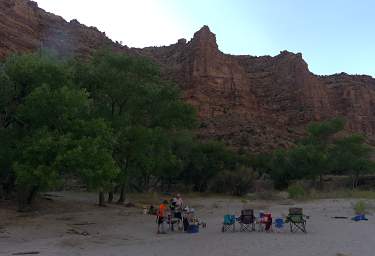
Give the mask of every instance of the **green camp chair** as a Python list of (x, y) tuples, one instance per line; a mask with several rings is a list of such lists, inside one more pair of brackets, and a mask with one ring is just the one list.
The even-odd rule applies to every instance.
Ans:
[(298, 231), (299, 230), (305, 233), (307, 232), (306, 229), (306, 220), (309, 217), (303, 214), (303, 209), (301, 208), (290, 208), (289, 211), (289, 213), (286, 219), (286, 223), (289, 223), (290, 227), (290, 231), (293, 232), (293, 233)]

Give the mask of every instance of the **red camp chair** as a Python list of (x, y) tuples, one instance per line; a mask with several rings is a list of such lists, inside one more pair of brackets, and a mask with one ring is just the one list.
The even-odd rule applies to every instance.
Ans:
[(267, 232), (272, 231), (272, 214), (270, 213), (260, 213), (259, 222), (259, 231), (265, 231)]

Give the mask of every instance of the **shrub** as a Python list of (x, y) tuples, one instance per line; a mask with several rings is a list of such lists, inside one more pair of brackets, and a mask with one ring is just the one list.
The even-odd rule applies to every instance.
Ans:
[(305, 197), (306, 196), (306, 192), (303, 186), (302, 186), (298, 184), (294, 184), (289, 186), (287, 191), (289, 195), (289, 198), (296, 199), (300, 199)]
[(276, 194), (275, 191), (271, 190), (265, 190), (267, 191), (256, 192), (255, 197), (255, 199), (268, 200), (274, 200), (278, 199)]
[(356, 214), (365, 214), (366, 212), (367, 207), (366, 203), (362, 200), (358, 201), (354, 206), (354, 210)]
[(238, 169), (233, 171), (223, 171), (218, 174), (214, 179), (210, 187), (213, 192), (220, 193), (229, 193), (236, 196), (242, 196), (249, 192), (253, 187), (253, 183), (255, 179), (255, 174), (251, 169), (241, 168)]

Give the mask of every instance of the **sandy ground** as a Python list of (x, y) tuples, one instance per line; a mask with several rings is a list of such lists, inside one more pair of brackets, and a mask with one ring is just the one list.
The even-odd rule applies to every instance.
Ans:
[[(197, 215), (207, 223), (207, 227), (196, 234), (188, 234), (176, 232), (163, 235), (156, 235), (155, 216), (142, 215), (142, 209), (113, 205), (104, 208), (100, 208), (93, 205), (95, 199), (94, 195), (72, 193), (56, 194), (62, 197), (53, 197), (53, 201), (46, 201), (47, 209), (29, 214), (16, 213), (11, 207), (0, 206), (0, 255), (11, 255), (22, 252), (37, 252), (41, 255), (52, 256), (56, 255), (125, 256), (140, 256), (199, 255), (232, 256), (239, 255), (306, 256), (335, 256), (339, 255), (364, 256), (375, 256), (375, 217), (371, 213), (367, 222), (354, 222), (349, 219), (333, 219), (332, 216), (352, 216), (355, 199), (329, 199), (297, 204), (290, 201), (259, 201), (245, 202), (239, 199), (231, 198), (193, 198), (184, 200), (190, 205), (196, 209)], [(287, 213), (288, 208), (294, 206), (301, 206), (310, 218), (307, 225), (308, 233), (290, 233), (288, 226), (280, 233), (269, 233), (257, 232), (243, 233), (239, 232), (231, 233), (221, 233), (222, 216), (226, 213), (233, 213), (238, 214), (243, 207), (251, 207), (255, 209), (271, 210), (274, 216), (281, 216)], [(375, 205), (375, 201), (369, 200), (368, 204)]]

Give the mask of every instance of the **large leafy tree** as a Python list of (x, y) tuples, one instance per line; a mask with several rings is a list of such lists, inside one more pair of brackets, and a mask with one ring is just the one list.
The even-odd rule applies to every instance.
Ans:
[[(90, 114), (91, 104), (87, 94), (84, 90), (64, 86), (53, 90), (47, 84), (34, 89), (19, 108), (17, 117), (23, 122), (23, 129), (28, 130), (27, 134), (20, 144), (20, 155), (15, 164), (15, 168), (17, 179), (17, 184), (23, 187), (31, 186), (30, 200), (34, 191), (51, 187), (61, 177), (60, 172), (75, 170), (91, 188), (96, 189), (102, 192), (111, 178), (116, 174), (116, 167), (112, 158), (112, 131), (103, 120), (91, 118)], [(100, 204), (104, 203), (100, 200)]]
[[(121, 171), (116, 180), (121, 192), (118, 202), (122, 203), (125, 199), (125, 192), (127, 185), (131, 183), (131, 179), (138, 179), (138, 188), (140, 189), (139, 182), (141, 176), (144, 180), (143, 188), (150, 186), (150, 177), (159, 179), (178, 162), (171, 150), (171, 144), (168, 134), (174, 133), (178, 130), (192, 128), (195, 123), (195, 114), (193, 108), (182, 101), (179, 90), (172, 84), (161, 79), (157, 66), (148, 60), (138, 57), (130, 57), (126, 55), (113, 53), (106, 51), (100, 51), (87, 63), (77, 63), (74, 76), (77, 84), (89, 91), (94, 102), (96, 114), (108, 121), (115, 132), (116, 142), (114, 156)], [(112, 193), (109, 199), (112, 200)]]
[(53, 58), (37, 56), (33, 54), (28, 54), (24, 55), (14, 55), (7, 58), (4, 63), (0, 63), (0, 136), (1, 140), (0, 149), (0, 174), (2, 182), (6, 192), (10, 193), (14, 183), (14, 174), (12, 166), (15, 158), (19, 155), (16, 148), (20, 140), (25, 134), (25, 130), (21, 129), (24, 125), (16, 114), (18, 108), (24, 101), (26, 97), (30, 94), (32, 90), (44, 84), (49, 84), (54, 87), (62, 86), (64, 84), (69, 84), (69, 73), (66, 66), (62, 63), (57, 61)]
[[(1, 170), (11, 170), (14, 174), (20, 201), (21, 209), (30, 205), (36, 193), (41, 190), (52, 188), (57, 185), (62, 174), (68, 171), (75, 171), (90, 185), (95, 189), (102, 190), (111, 178), (116, 175), (116, 167), (112, 157), (113, 146), (112, 131), (105, 120), (94, 117), (92, 103), (86, 91), (74, 85), (70, 70), (65, 63), (50, 58), (33, 55), (11, 56), (2, 66), (0, 76), (6, 89), (1, 91), (2, 117), (0, 135), (7, 138), (6, 143), (1, 145)], [(4, 152), (9, 152), (7, 156)], [(88, 157), (93, 159), (88, 161)]]
[(328, 173), (332, 171), (332, 160), (330, 157), (330, 152), (332, 145), (336, 138), (335, 136), (344, 129), (345, 121), (341, 118), (335, 118), (330, 120), (319, 122), (311, 123), (307, 129), (308, 135), (304, 141), (302, 142), (300, 146), (305, 147), (306, 152), (305, 157), (306, 157), (305, 162), (309, 171), (308, 175), (312, 178), (319, 177), (320, 182), (319, 183), (321, 187), (323, 184), (322, 179), (324, 174)]
[(352, 178), (352, 187), (353, 189), (357, 187), (359, 181), (360, 175), (373, 172), (375, 166), (373, 161), (371, 160), (372, 148), (365, 143), (365, 138), (360, 135), (354, 134), (349, 136), (336, 140), (332, 148), (331, 153), (331, 157), (333, 161), (335, 171), (342, 174), (349, 174)]
[(181, 162), (173, 151), (172, 144), (172, 140), (169, 133), (163, 129), (159, 128), (131, 127), (123, 138), (121, 148), (126, 156), (127, 170), (128, 170), (127, 174), (132, 176), (132, 185), (140, 191), (151, 189), (164, 180), (178, 176)]
[(291, 172), (289, 165), (288, 151), (286, 150), (280, 149), (273, 152), (273, 153), (267, 164), (268, 166), (268, 171), (271, 178), (274, 182), (275, 183), (275, 187), (279, 189), (284, 188), (288, 186), (290, 180), (294, 179), (294, 172)]

